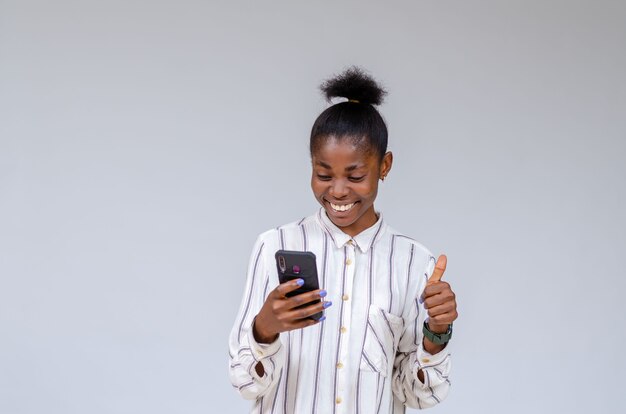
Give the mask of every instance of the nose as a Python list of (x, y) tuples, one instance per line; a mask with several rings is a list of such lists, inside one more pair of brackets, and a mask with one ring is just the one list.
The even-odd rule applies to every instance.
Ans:
[(329, 190), (329, 194), (334, 198), (337, 199), (341, 199), (347, 196), (349, 192), (348, 186), (346, 184), (344, 180), (333, 180), (333, 182)]

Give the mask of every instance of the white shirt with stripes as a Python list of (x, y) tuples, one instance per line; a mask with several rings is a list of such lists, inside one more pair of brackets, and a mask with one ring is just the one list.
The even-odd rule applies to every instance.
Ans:
[[(376, 224), (352, 238), (333, 224), (322, 207), (317, 213), (301, 220), (263, 233), (258, 237), (251, 255), (243, 299), (229, 339), (230, 363), (229, 371), (232, 384), (244, 398), (254, 400), (251, 413), (334, 413), (405, 413), (405, 407), (426, 408), (437, 404), (447, 396), (449, 389), (450, 355), (446, 349), (432, 356), (423, 349), (422, 325), (427, 314), (420, 297), (434, 268), (435, 258), (424, 246), (389, 227), (380, 215)], [(257, 344), (252, 333), (252, 323), (269, 293), (279, 284), (274, 255), (278, 249), (312, 251), (316, 256), (320, 287), (328, 292), (325, 299), (334, 302), (325, 312), (326, 320), (310, 327), (283, 333), (271, 344)], [(264, 376), (260, 377), (254, 369), (258, 361), (264, 365)], [(418, 379), (417, 372), (423, 370), (424, 384)]]

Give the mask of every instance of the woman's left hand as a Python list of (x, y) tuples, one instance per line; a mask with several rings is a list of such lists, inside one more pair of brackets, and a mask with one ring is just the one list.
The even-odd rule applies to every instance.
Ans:
[[(439, 333), (445, 333), (448, 329), (449, 325), (458, 317), (455, 295), (451, 288), (449, 283), (441, 280), (446, 268), (447, 258), (445, 255), (440, 255), (437, 261), (433, 273), (429, 279), (426, 287), (423, 293), (424, 305), (427, 310), (429, 318), (428, 323), (428, 327), (432, 332)], [(425, 349), (432, 354), (440, 351), (445, 346), (433, 344), (425, 338), (424, 343)]]

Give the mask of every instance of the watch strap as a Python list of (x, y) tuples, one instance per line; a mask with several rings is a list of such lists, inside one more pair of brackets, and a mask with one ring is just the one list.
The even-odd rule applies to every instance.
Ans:
[(447, 331), (443, 333), (436, 333), (430, 330), (426, 321), (424, 321), (423, 328), (423, 333), (426, 338), (431, 342), (437, 345), (444, 345), (448, 343), (451, 338), (452, 334), (452, 324), (449, 325)]

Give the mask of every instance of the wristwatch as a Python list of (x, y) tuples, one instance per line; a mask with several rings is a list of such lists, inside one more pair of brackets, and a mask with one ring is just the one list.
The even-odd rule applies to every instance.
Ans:
[(451, 338), (452, 334), (452, 324), (449, 325), (447, 331), (444, 333), (435, 333), (430, 330), (426, 321), (424, 321), (423, 328), (423, 333), (426, 338), (433, 343), (437, 345), (444, 345), (448, 343)]

